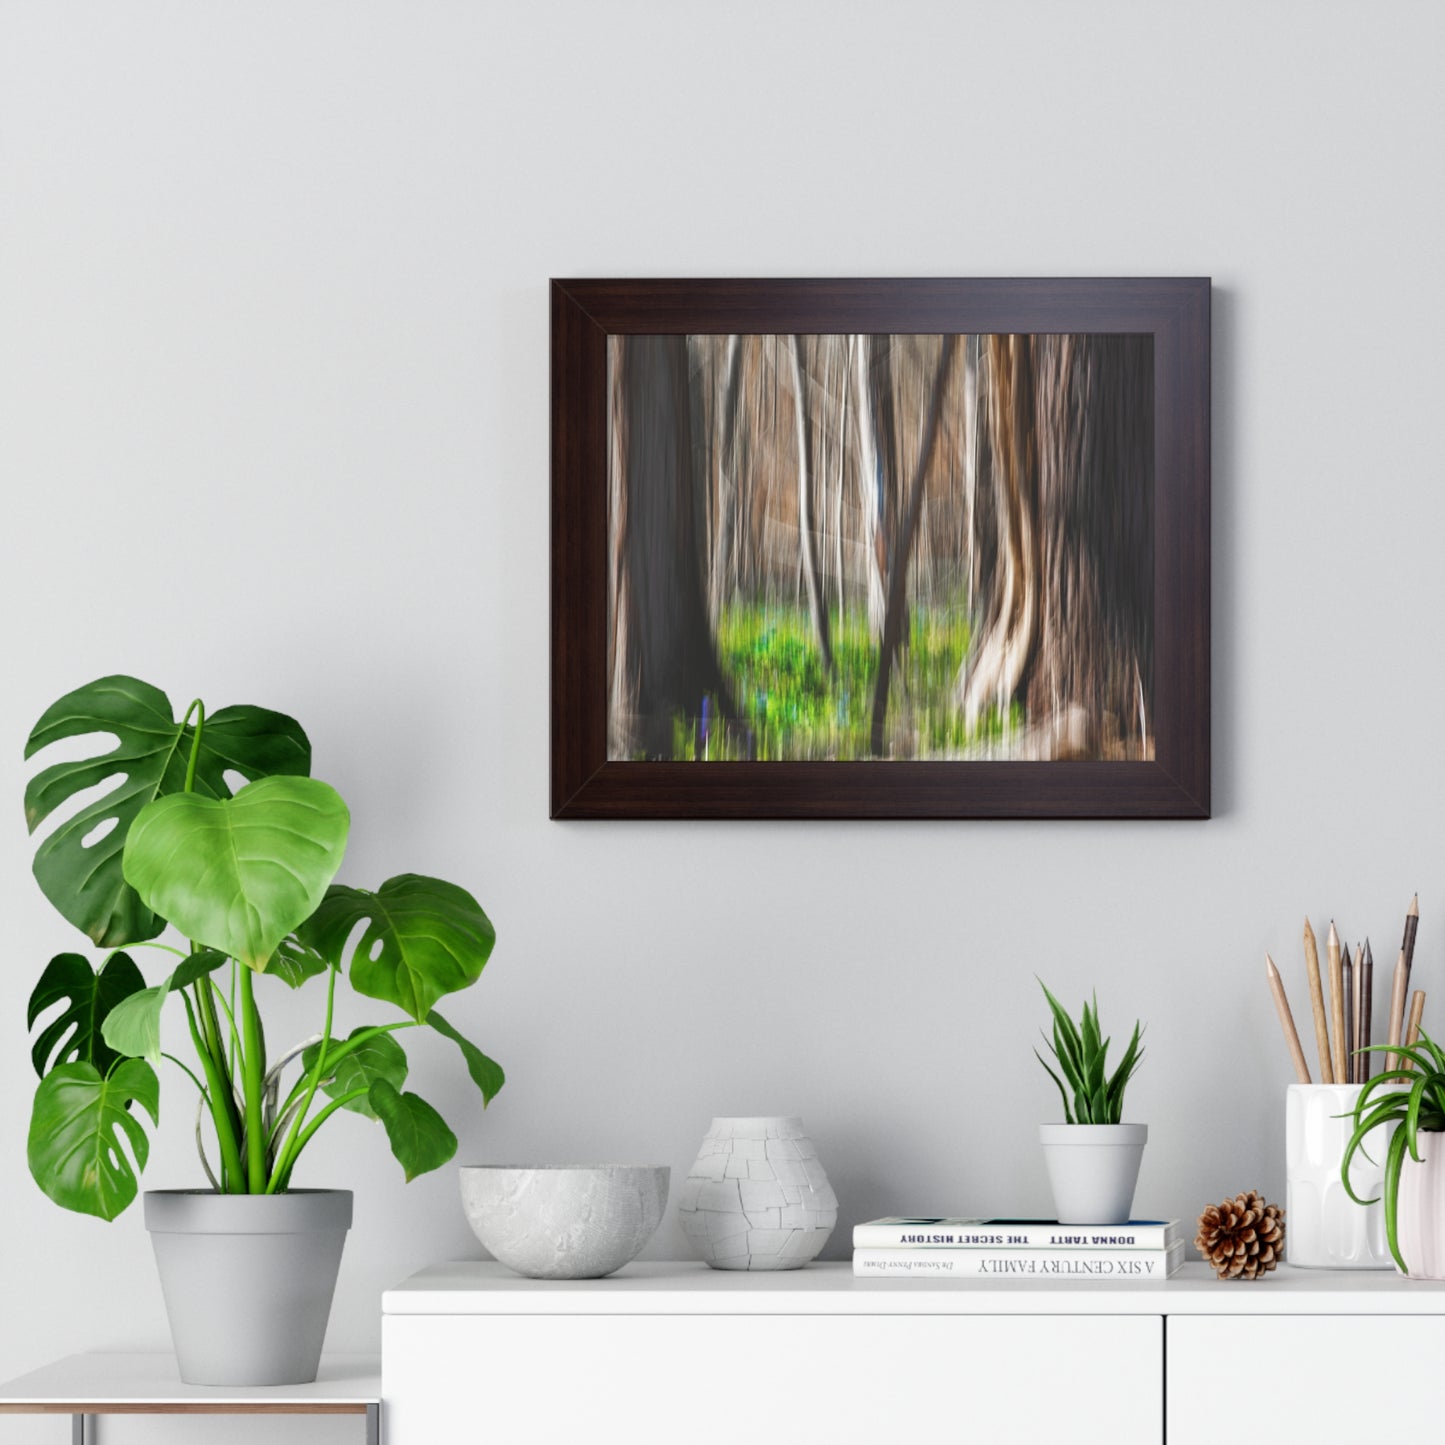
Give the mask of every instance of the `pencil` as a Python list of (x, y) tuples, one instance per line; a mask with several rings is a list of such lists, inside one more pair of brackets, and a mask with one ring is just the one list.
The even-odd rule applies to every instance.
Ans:
[(1365, 1056), (1360, 1052), (1365, 1042), (1362, 1030), (1363, 1021), (1362, 998), (1364, 963), (1363, 943), (1357, 943), (1355, 954), (1351, 996), (1352, 1018), (1351, 1046), (1353, 1051), (1351, 1082), (1358, 1084), (1363, 1082), (1363, 1065)]
[(1397, 1069), (1399, 1061), (1394, 1051), (1398, 1048), (1402, 1040), (1406, 994), (1405, 987), (1406, 963), (1403, 948), (1396, 963), (1392, 984), (1388, 1035), (1387, 1042), (1390, 1051), (1386, 1055), (1386, 1071)]
[(1341, 944), (1335, 924), (1332, 919), (1327, 939), (1327, 963), (1329, 979), (1332, 1071), (1334, 1082), (1347, 1083), (1345, 1023)]
[(1353, 969), (1352, 960), (1347, 944), (1342, 949), (1341, 965), (1343, 1009), (1342, 1047), (1344, 1054), (1344, 1082), (1351, 1085), (1355, 1082), (1354, 1024), (1356, 1015), (1353, 994)]
[(1313, 1012), (1321, 1082), (1333, 1084), (1330, 1044), (1315, 935), (1307, 918), (1303, 934), (1307, 975)]
[[(1405, 1046), (1413, 1046), (1419, 1038), (1425, 1001), (1425, 994), (1423, 990), (1416, 990), (1413, 995), (1409, 1012), (1409, 1020), (1404, 1042)], [(1412, 1068), (1412, 1061), (1407, 1057), (1401, 1057), (1400, 1067), (1407, 1071)]]
[(1409, 997), (1410, 984), (1417, 931), (1419, 923), (1418, 894), (1413, 897), (1406, 916), (1402, 944), (1402, 952), (1404, 960), (1405, 997)]
[[(1374, 1040), (1369, 1037), (1374, 1025), (1374, 952), (1368, 938), (1364, 942), (1364, 967), (1360, 974), (1360, 1049), (1368, 1049)], [(1360, 1053), (1360, 1084), (1368, 1084), (1374, 1057), (1373, 1053)]]
[(1308, 1085), (1311, 1081), (1309, 1070), (1279, 973), (1270, 955), (1266, 952), (1267, 977), (1285, 1040), (1293, 1062), (1298, 1082)]

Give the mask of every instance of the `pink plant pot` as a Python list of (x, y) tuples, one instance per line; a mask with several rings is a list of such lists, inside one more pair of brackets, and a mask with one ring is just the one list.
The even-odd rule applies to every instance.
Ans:
[(1399, 1180), (1397, 1230), (1399, 1247), (1412, 1279), (1445, 1280), (1445, 1133), (1422, 1130), (1417, 1137), (1423, 1162), (1418, 1162), (1406, 1151)]

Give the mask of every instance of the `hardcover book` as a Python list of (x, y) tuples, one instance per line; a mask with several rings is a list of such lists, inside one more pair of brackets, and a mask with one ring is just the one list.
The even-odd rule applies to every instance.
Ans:
[(1118, 1249), (1114, 1250), (1058, 1249), (916, 1248), (864, 1248), (853, 1251), (854, 1276), (928, 1279), (953, 1278), (1127, 1280), (1136, 1282), (1165, 1280), (1177, 1271), (1184, 1261), (1185, 1245), (1181, 1239), (1166, 1250)]
[(854, 1226), (853, 1243), (855, 1248), (1029, 1248), (1107, 1250), (1120, 1249), (1166, 1249), (1183, 1238), (1179, 1221), (1138, 1220), (1118, 1225), (1064, 1225), (1052, 1220), (922, 1217), (887, 1217)]

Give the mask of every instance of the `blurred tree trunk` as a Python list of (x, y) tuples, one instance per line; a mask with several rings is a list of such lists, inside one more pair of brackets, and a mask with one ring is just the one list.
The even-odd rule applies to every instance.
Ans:
[(616, 464), (623, 480), (614, 521), (619, 579), (615, 642), (613, 721), (613, 754), (672, 758), (674, 715), (699, 718), (707, 695), (715, 696), (725, 717), (736, 714), (715, 650), (703, 583), (693, 470), (693, 401), (685, 336), (630, 336), (621, 341), (617, 371), (620, 394), (614, 401), (618, 435)]
[(721, 439), (718, 473), (717, 522), (708, 579), (710, 614), (715, 625), (736, 584), (736, 539), (739, 496), (737, 469), (740, 450), (738, 443), (742, 346), (740, 336), (730, 335), (727, 339), (724, 361), (719, 432)]
[(858, 474), (861, 499), (870, 632), (876, 640), (882, 637), (887, 596), (886, 577), (893, 447), (893, 437), (889, 338), (861, 334), (852, 338), (857, 348), (853, 366), (858, 430)]
[(891, 553), (888, 569), (888, 592), (883, 624), (870, 734), (870, 750), (876, 757), (884, 754), (884, 737), (892, 664), (906, 634), (908, 611), (906, 602), (907, 582), (914, 540), (921, 511), (926, 478), (936, 443), (940, 415), (956, 348), (957, 337), (950, 334), (943, 337), (913, 479)]
[(824, 672), (830, 674), (834, 671), (828, 612), (818, 558), (817, 528), (813, 500), (811, 453), (811, 424), (807, 377), (802, 354), (804, 339), (794, 334), (790, 339), (790, 356), (795, 402), (796, 440), (798, 476), (798, 526), (803, 576), (810, 614)]
[(980, 431), (973, 516), (979, 622), (959, 678), (960, 703), (970, 727), (992, 706), (1005, 715), (1014, 703), (1023, 703), (1034, 750), (1043, 757), (1149, 755), (1153, 644), (1153, 344), (1147, 336), (991, 335), (984, 339), (977, 382)]

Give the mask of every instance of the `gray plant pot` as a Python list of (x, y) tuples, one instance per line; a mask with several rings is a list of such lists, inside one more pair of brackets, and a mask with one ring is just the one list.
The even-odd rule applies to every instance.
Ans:
[(350, 1191), (296, 1190), (274, 1195), (221, 1195), (208, 1190), (147, 1191), (144, 1196), (145, 1227), (150, 1231), (182, 1381), (191, 1384), (245, 1386), (302, 1384), (315, 1380), (345, 1239), (353, 1215)]

